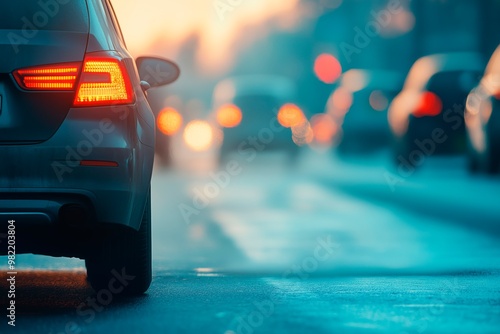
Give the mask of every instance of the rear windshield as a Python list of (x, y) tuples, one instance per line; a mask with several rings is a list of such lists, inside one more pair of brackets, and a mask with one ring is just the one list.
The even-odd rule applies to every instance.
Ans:
[(86, 4), (86, 0), (23, 0), (21, 1), (1, 1), (0, 8), (0, 29), (19, 30), (23, 30), (26, 34), (33, 35), (37, 30), (43, 30), (81, 32), (88, 32), (88, 12)]

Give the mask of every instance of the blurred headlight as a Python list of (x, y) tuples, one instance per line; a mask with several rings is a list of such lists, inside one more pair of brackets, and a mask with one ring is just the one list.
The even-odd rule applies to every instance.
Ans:
[(188, 147), (195, 151), (203, 151), (208, 149), (211, 145), (213, 141), (214, 137), (213, 130), (209, 123), (199, 120), (194, 120), (187, 124), (186, 128), (184, 129), (183, 138)]

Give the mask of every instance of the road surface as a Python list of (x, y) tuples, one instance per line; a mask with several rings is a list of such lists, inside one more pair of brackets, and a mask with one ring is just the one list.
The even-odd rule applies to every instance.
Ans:
[[(500, 333), (500, 179), (467, 176), (459, 159), (438, 161), (413, 175), (403, 175), (386, 164), (383, 155), (368, 160), (340, 160), (331, 155), (305, 151), (294, 168), (272, 156), (251, 162), (239, 161), (212, 174), (156, 170), (153, 182), (154, 280), (148, 294), (139, 298), (123, 299), (104, 292), (96, 294), (86, 285), (84, 265), (80, 260), (24, 255), (18, 257), (16, 328), (7, 326), (7, 316), (1, 316), (0, 333), (220, 333)], [(4, 265), (0, 293), (4, 302), (7, 291)]]

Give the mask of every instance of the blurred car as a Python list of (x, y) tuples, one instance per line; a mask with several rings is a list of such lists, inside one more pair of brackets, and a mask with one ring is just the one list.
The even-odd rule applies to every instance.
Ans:
[(467, 135), (468, 164), (470, 172), (498, 173), (500, 170), (500, 72), (500, 45), (491, 58), (486, 69), (485, 73), (477, 87), (472, 90), (467, 99), (465, 116)]
[(340, 153), (366, 152), (384, 147), (390, 144), (391, 135), (387, 119), (387, 112), (390, 102), (400, 91), (404, 82), (404, 76), (398, 72), (381, 70), (352, 69), (346, 72), (340, 77), (338, 86), (330, 96), (325, 113), (330, 116), (337, 131), (331, 133), (336, 137), (331, 140), (337, 145)]
[(312, 131), (303, 111), (295, 103), (295, 85), (287, 78), (276, 76), (247, 75), (224, 80), (217, 85), (214, 91), (213, 102), (214, 113), (212, 118), (221, 131), (221, 142), (219, 152), (219, 157), (222, 162), (231, 152), (236, 152), (246, 159), (253, 159), (258, 152), (270, 150), (284, 150), (293, 160), (297, 155), (300, 145), (305, 144), (306, 140), (312, 139)]
[[(4, 14), (0, 23), (0, 52), (2, 59), (0, 65), (0, 207), (3, 227), (16, 232), (16, 253), (30, 253), (85, 258), (88, 280), (96, 291), (108, 290), (111, 285), (115, 291), (125, 294), (141, 294), (147, 290), (151, 281), (151, 200), (150, 187), (154, 155), (155, 119), (144, 94), (149, 88), (161, 86), (175, 81), (179, 74), (178, 66), (168, 61), (152, 57), (133, 59), (128, 52), (111, 4), (106, 0), (84, 0), (67, 2), (57, 7), (59, 12), (31, 35), (29, 42), (13, 45), (8, 36), (23, 36), (28, 20), (40, 14), (40, 0), (29, 0), (20, 2), (3, 2), (0, 6)], [(8, 247), (2, 247), (2, 254)]]
[(416, 61), (409, 72), (402, 92), (393, 100), (388, 113), (390, 127), (395, 137), (394, 151), (396, 164), (405, 164), (410, 169), (420, 167), (427, 157), (436, 154), (446, 154), (463, 153), (465, 149), (465, 136), (464, 115), (465, 103), (468, 93), (478, 82), (484, 69), (484, 63), (481, 54), (464, 52), (458, 53), (439, 54), (424, 57)]
[(183, 124), (183, 117), (181, 113), (182, 101), (177, 95), (167, 94), (166, 98), (165, 89), (150, 92), (148, 95), (148, 101), (156, 118), (155, 156), (155, 163), (164, 168), (169, 167), (172, 165), (171, 146), (172, 137), (179, 132)]

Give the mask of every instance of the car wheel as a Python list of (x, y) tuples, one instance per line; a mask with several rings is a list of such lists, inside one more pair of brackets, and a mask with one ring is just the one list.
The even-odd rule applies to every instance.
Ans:
[(467, 161), (467, 168), (470, 173), (474, 174), (479, 172), (479, 161), (478, 163), (477, 157), (475, 157), (473, 153), (469, 152), (468, 154)]
[(103, 238), (99, 238), (98, 247), (85, 259), (87, 270), (87, 278), (89, 283), (97, 293), (103, 289), (113, 294), (126, 295), (138, 295), (142, 294), (149, 288), (152, 278), (151, 202), (151, 195), (149, 192), (143, 215), (141, 225), (139, 230), (125, 229), (106, 233)]
[(488, 150), (485, 155), (484, 168), (484, 170), (487, 174), (494, 175), (499, 173), (500, 162), (498, 158), (499, 157), (494, 154), (493, 154), (491, 150)]
[(492, 144), (488, 137), (487, 137), (486, 141), (487, 143), (485, 151), (480, 154), (478, 158), (478, 170), (484, 173), (492, 175), (499, 173), (500, 161), (497, 150), (496, 152), (492, 147)]

